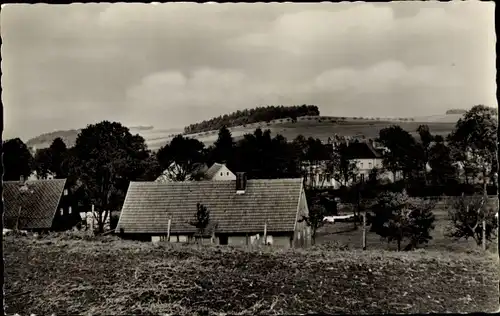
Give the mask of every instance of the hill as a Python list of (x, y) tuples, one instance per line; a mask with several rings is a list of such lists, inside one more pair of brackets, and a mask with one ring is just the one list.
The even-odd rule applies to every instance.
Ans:
[[(273, 135), (280, 133), (289, 140), (293, 140), (297, 136), (301, 134), (307, 137), (311, 136), (325, 141), (335, 134), (349, 136), (364, 135), (365, 138), (376, 138), (380, 130), (393, 124), (397, 124), (416, 135), (416, 129), (421, 124), (427, 124), (433, 134), (446, 135), (452, 131), (456, 122), (462, 115), (453, 115), (425, 116), (412, 118), (403, 120), (390, 118), (369, 119), (357, 118), (347, 118), (316, 116), (308, 116), (298, 117), (295, 123), (289, 118), (273, 120), (268, 123), (261, 122), (232, 127), (230, 129), (235, 140), (241, 139), (244, 134), (251, 133), (257, 128), (270, 129)], [(136, 133), (144, 137), (149, 148), (153, 150), (157, 150), (168, 142), (176, 135), (183, 132), (179, 129), (157, 129), (151, 126), (146, 128), (131, 127), (131, 133)], [(60, 131), (41, 135), (27, 141), (28, 146), (35, 146), (39, 148), (48, 147), (56, 137), (62, 137), (68, 146), (73, 146), (80, 130), (70, 130), (68, 131)], [(194, 134), (184, 134), (188, 137), (195, 138), (210, 146), (217, 138), (218, 130), (213, 130)]]

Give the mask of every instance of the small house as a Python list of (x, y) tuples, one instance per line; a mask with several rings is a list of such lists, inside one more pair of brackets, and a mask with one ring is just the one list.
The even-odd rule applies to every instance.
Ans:
[(230, 170), (229, 170), (225, 164), (215, 163), (205, 172), (205, 179), (208, 180), (216, 180), (214, 181), (223, 180), (236, 180), (236, 175)]
[(66, 179), (54, 179), (26, 181), (22, 177), (20, 181), (4, 181), (3, 186), (4, 216), (4, 229), (12, 229), (32, 231), (58, 231), (70, 229), (80, 223), (80, 216), (76, 210), (72, 207), (72, 203), (67, 185)]
[(198, 232), (193, 223), (199, 202), (210, 211), (210, 219), (204, 237), (213, 243), (223, 245), (249, 245), (257, 243), (271, 244), (287, 248), (307, 245), (310, 238), (310, 230), (301, 219), (309, 213), (302, 179), (275, 179), (267, 180), (261, 179), (247, 180), (245, 174), (238, 174), (236, 180), (163, 183), (147, 182), (131, 182), (124, 203), (115, 232), (126, 238), (131, 238), (149, 241), (191, 242)]

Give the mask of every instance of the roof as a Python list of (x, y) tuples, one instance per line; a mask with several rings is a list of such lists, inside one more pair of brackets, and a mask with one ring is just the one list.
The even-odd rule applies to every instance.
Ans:
[[(66, 179), (51, 179), (45, 180), (25, 181), (25, 188), (29, 189), (23, 195), (22, 186), (19, 181), (5, 181), (3, 184), (3, 196), (5, 209), (4, 218), (4, 228), (14, 229), (19, 218), (19, 229), (51, 228), (55, 214), (65, 187)], [(21, 213), (19, 213), (21, 206)]]
[[(204, 163), (197, 163), (193, 164), (193, 172), (186, 177), (186, 181), (191, 181), (196, 179), (198, 175), (202, 175), (205, 173), (208, 168), (206, 164)], [(175, 170), (177, 166), (175, 162), (174, 162), (168, 167), (170, 168), (165, 169), (162, 173), (155, 181), (156, 182), (162, 183), (169, 182), (176, 182), (169, 178), (168, 174), (170, 173), (170, 170)]]
[(382, 156), (380, 152), (375, 149), (372, 145), (366, 142), (353, 142), (348, 145), (345, 152), (347, 159), (366, 159), (381, 158)]
[(236, 180), (165, 183), (143, 182), (131, 182), (127, 194), (116, 230), (124, 229), (124, 233), (167, 233), (168, 218), (171, 218), (171, 233), (196, 233), (196, 228), (188, 223), (194, 219), (197, 203), (203, 204), (210, 212), (211, 222), (217, 225), (217, 233), (245, 233), (262, 232), (267, 218), (267, 232), (289, 232), (294, 231), (302, 188), (302, 178), (294, 179), (248, 180), (245, 194), (236, 195)]
[(205, 177), (208, 179), (212, 179), (219, 171), (224, 166), (223, 164), (215, 163), (205, 172)]

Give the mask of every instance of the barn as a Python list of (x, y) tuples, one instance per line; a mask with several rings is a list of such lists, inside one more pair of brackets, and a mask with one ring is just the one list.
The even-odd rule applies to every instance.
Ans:
[(302, 179), (261, 179), (247, 180), (244, 174), (238, 173), (236, 180), (187, 182), (162, 183), (152, 182), (131, 182), (124, 203), (116, 230), (123, 237), (149, 241), (190, 242), (194, 240), (195, 234), (199, 232), (193, 224), (198, 204), (205, 206), (210, 213), (210, 220), (205, 231), (205, 241), (221, 245), (236, 245), (269, 244), (286, 248), (306, 246), (310, 240), (310, 230), (301, 219), (309, 213)]
[(80, 215), (74, 210), (72, 210), (70, 197), (66, 179), (54, 179), (25, 181), (23, 177), (20, 181), (7, 181), (3, 182), (4, 222), (3, 228), (9, 230), (46, 231), (57, 231), (70, 229), (80, 222)]

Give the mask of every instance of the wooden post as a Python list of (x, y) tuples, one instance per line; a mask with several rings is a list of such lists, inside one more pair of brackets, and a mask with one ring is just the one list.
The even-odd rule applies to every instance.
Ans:
[(486, 250), (486, 222), (485, 218), (483, 218), (482, 225), (482, 244), (483, 250)]
[(264, 229), (263, 240), (264, 245), (267, 245), (267, 220), (266, 220), (264, 225)]
[(168, 219), (167, 234), (167, 242), (170, 242), (170, 236), (171, 222), (171, 218)]
[(94, 218), (95, 214), (94, 211), (95, 207), (94, 209), (94, 204), (92, 204), (91, 209), (91, 221), (90, 230), (93, 235), (94, 231), (94, 222), (95, 216)]
[(365, 213), (363, 215), (363, 234), (362, 238), (363, 238), (362, 240), (363, 250), (366, 250), (366, 210)]

